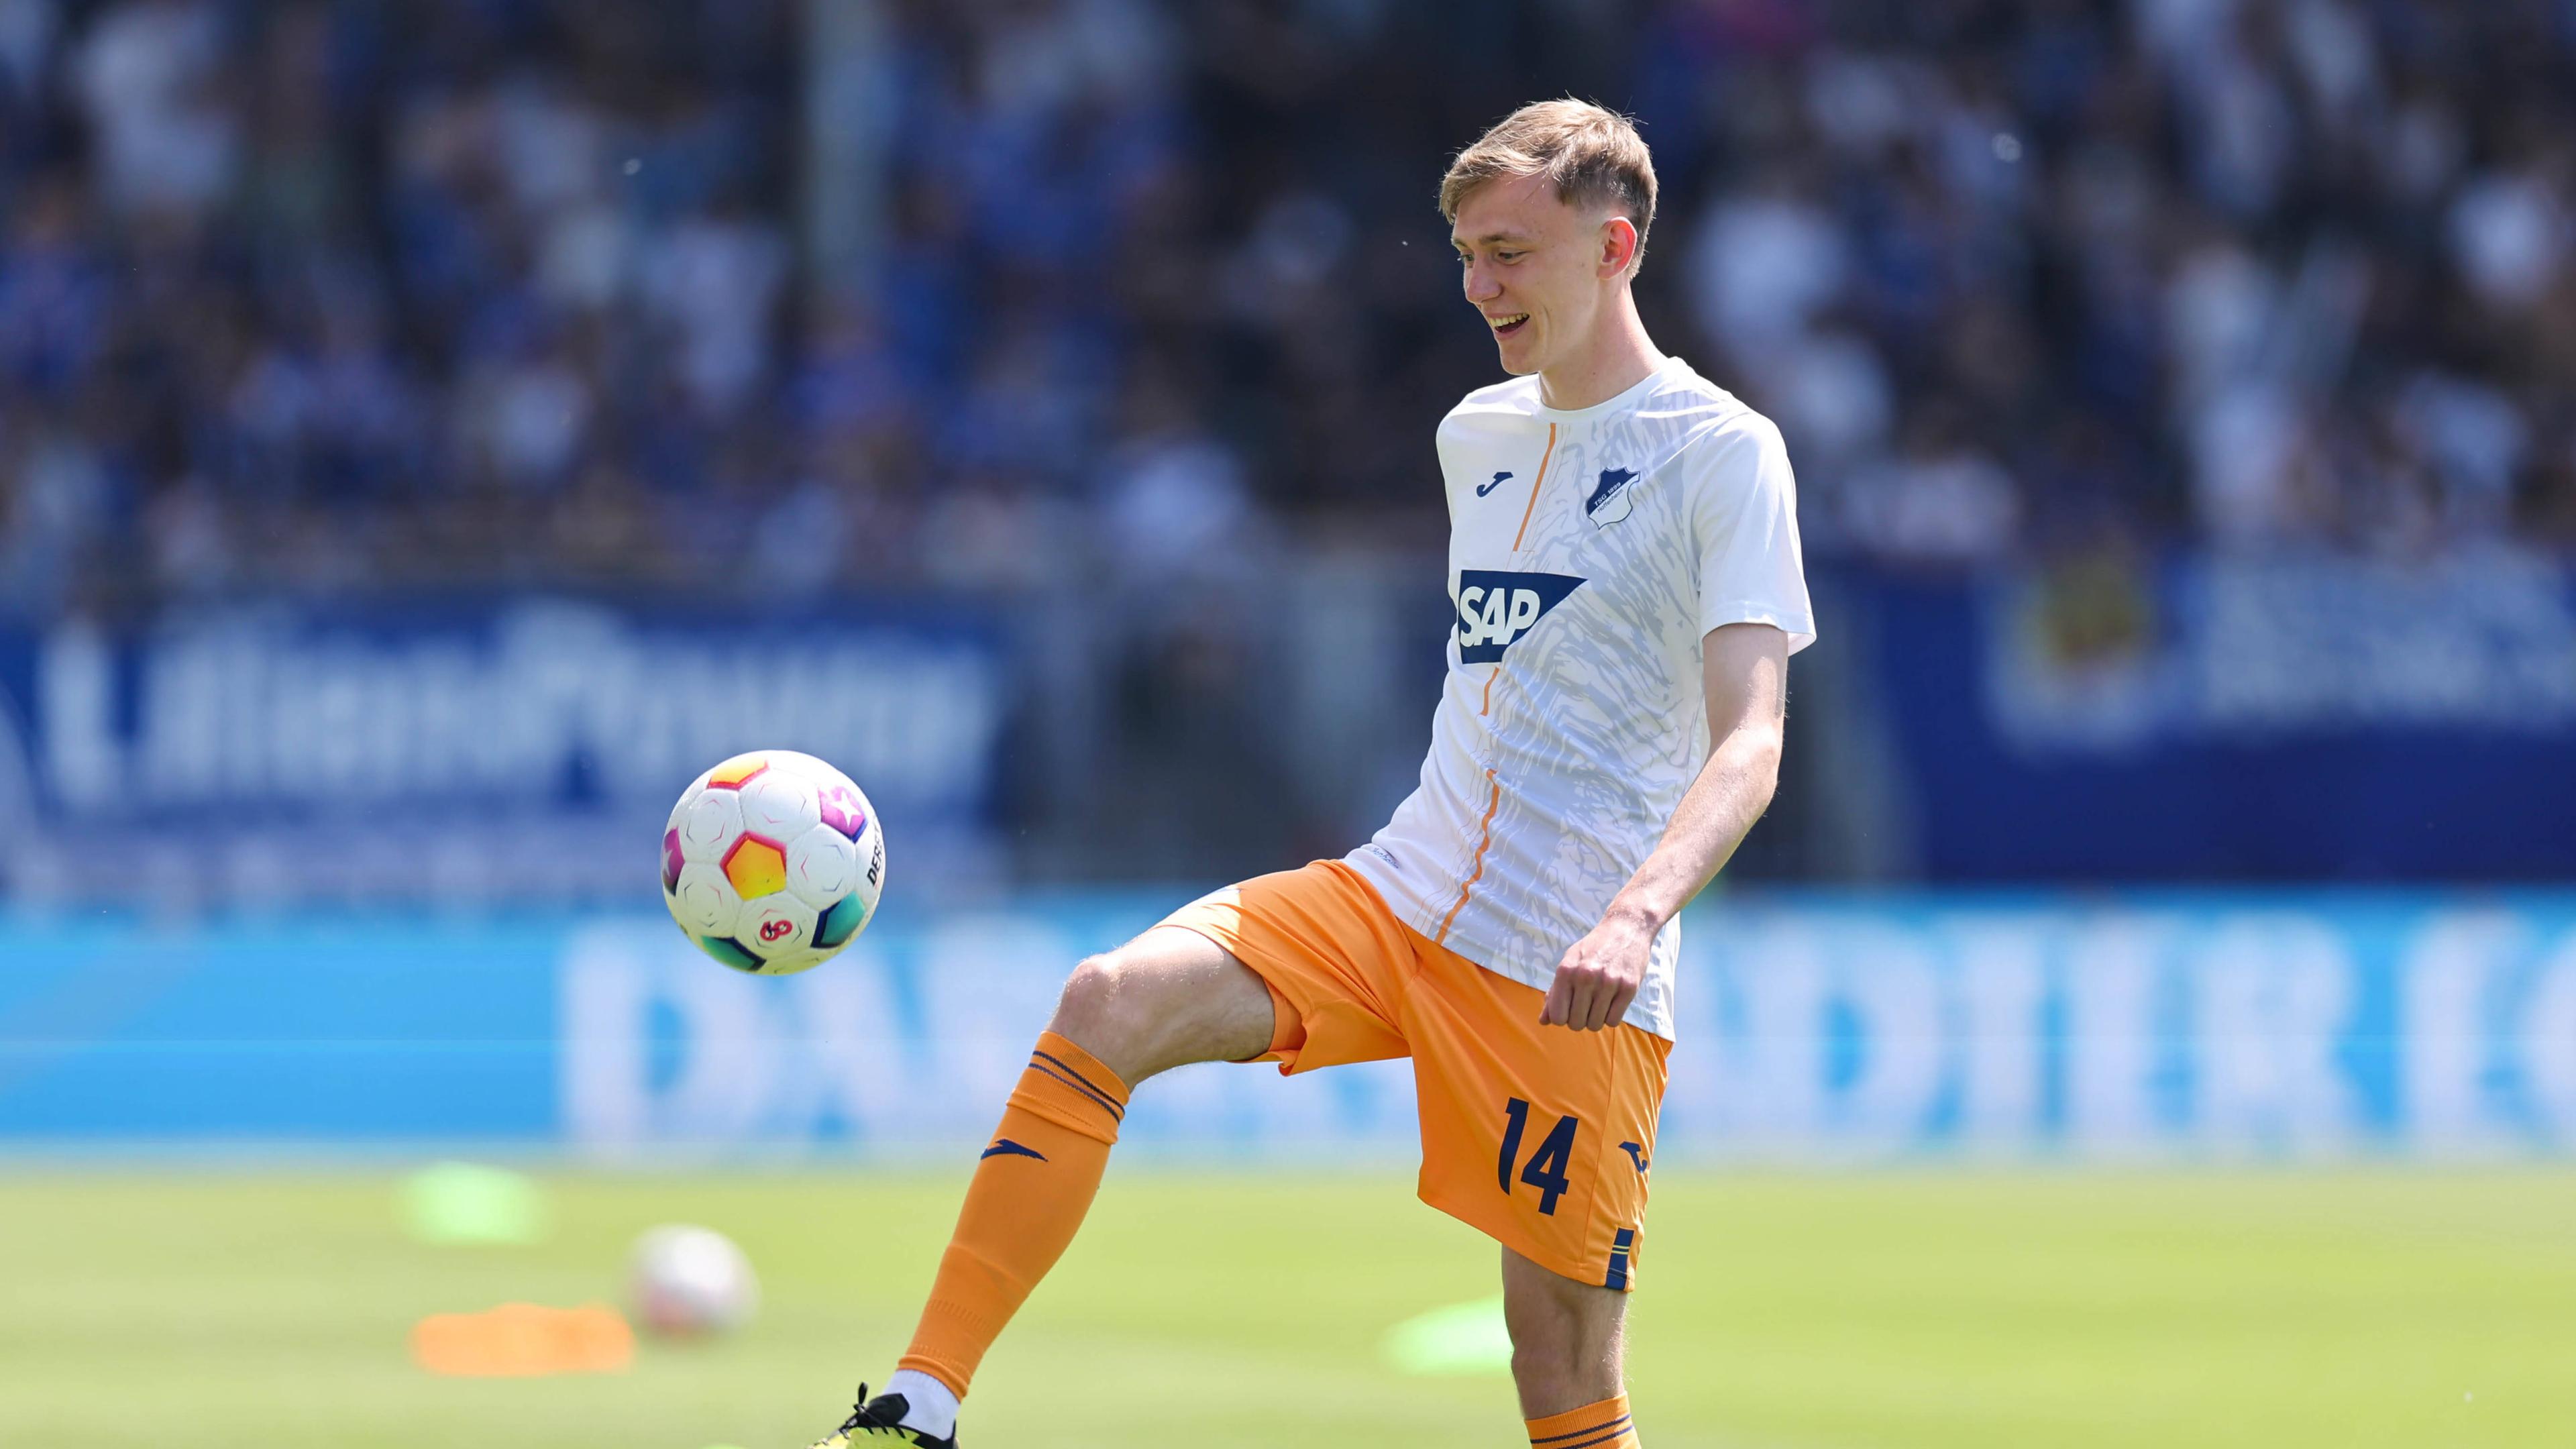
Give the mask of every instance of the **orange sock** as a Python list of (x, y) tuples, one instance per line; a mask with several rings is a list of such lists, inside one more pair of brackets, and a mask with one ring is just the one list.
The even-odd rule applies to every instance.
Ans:
[(1525, 1421), (1532, 1449), (1637, 1449), (1641, 1442), (1630, 1416), (1627, 1398), (1623, 1395), (1560, 1414)]
[(1044, 1032), (981, 1160), (911, 1345), (898, 1367), (927, 1373), (963, 1399), (980, 1360), (1026, 1298), (1071, 1242), (1098, 1188), (1130, 1094), (1126, 1084), (1083, 1049), (1053, 1032)]

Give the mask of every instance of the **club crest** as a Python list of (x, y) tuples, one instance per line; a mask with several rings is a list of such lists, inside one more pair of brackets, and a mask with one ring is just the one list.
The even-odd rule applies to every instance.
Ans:
[(1585, 503), (1586, 515), (1596, 528), (1605, 527), (1628, 518), (1632, 507), (1632, 485), (1638, 476), (1634, 471), (1617, 468), (1600, 469), (1596, 485)]

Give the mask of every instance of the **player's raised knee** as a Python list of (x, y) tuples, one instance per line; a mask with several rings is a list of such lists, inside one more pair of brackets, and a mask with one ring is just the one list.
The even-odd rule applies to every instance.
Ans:
[(1184, 930), (1154, 930), (1116, 950), (1084, 959), (1067, 978), (1052, 1029), (1096, 1056), (1131, 1087), (1160, 1072), (1193, 1062), (1246, 1059), (1262, 1053), (1273, 1035), (1275, 1016), (1269, 987), (1214, 942)]
[(1059, 999), (1053, 1030), (1109, 1061), (1129, 1057), (1153, 1025), (1153, 1012), (1140, 985), (1137, 966), (1115, 951), (1083, 958), (1069, 976)]
[(1113, 952), (1084, 957), (1070, 973), (1061, 991), (1057, 1011), (1057, 1029), (1061, 1031), (1067, 1025), (1102, 1025), (1107, 1023), (1118, 997), (1121, 967)]

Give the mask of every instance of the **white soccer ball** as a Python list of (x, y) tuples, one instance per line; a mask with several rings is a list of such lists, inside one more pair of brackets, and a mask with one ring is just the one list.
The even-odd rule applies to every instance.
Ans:
[(701, 1226), (667, 1225), (653, 1228), (638, 1238), (630, 1259), (630, 1293), (637, 1318), (653, 1333), (671, 1336), (692, 1336), (726, 1332), (744, 1326), (758, 1309), (759, 1289), (753, 1270), (740, 1248), (723, 1234)]
[(681, 929), (712, 957), (735, 970), (778, 976), (808, 970), (844, 948), (870, 921), (880, 900), (885, 863), (882, 828), (863, 792), (837, 769), (809, 755), (772, 749), (736, 756), (703, 775), (685, 791), (669, 816), (662, 848), (661, 875), (666, 904)]

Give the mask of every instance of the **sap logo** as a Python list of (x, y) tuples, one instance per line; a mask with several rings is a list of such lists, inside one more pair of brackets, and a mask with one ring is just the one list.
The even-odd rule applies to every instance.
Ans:
[(1461, 570), (1457, 595), (1460, 652), (1462, 663), (1495, 662), (1542, 617), (1586, 581), (1580, 578), (1542, 573), (1477, 570)]
[(1634, 471), (1616, 468), (1601, 469), (1596, 486), (1585, 503), (1586, 515), (1597, 529), (1623, 520), (1629, 516), (1633, 503), (1631, 486), (1638, 476)]

